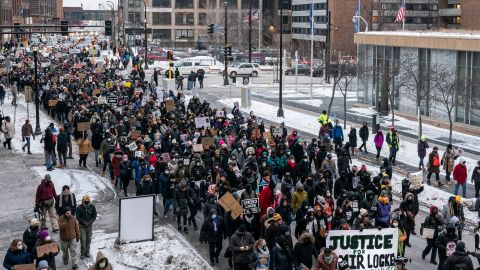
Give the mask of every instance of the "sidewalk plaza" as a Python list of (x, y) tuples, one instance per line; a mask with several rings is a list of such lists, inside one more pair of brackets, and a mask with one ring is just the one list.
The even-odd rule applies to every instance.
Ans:
[[(394, 269), (409, 268), (408, 258), (413, 258), (411, 265), (428, 269), (454, 269), (452, 265), (464, 264), (466, 270), (478, 266), (472, 232), (479, 222), (475, 196), (462, 190), (471, 181), (480, 186), (480, 169), (473, 155), (466, 155), (457, 147), (425, 147), (435, 131), (416, 143), (399, 135), (395, 127), (373, 134), (369, 125), (349, 123), (343, 128), (334, 117), (286, 107), (285, 118), (276, 118), (277, 106), (253, 99), (251, 108), (239, 108), (240, 99), (223, 97), (210, 100), (203, 90), (194, 95), (163, 88), (163, 75), (154, 73), (156, 80), (146, 76), (141, 63), (123, 47), (109, 52), (102, 66), (86, 54), (69, 54), (61, 43), (58, 49), (40, 45), (38, 56), (39, 65), (38, 78), (34, 79), (34, 59), (32, 50), (13, 46), (2, 54), (18, 65), (1, 77), (2, 143), (2, 161), (17, 174), (34, 175), (31, 181), (16, 181), (10, 174), (2, 185), (6, 198), (10, 188), (21, 195), (5, 211), (11, 214), (0, 222), (17, 224), (1, 237), (5, 253), (4, 267), (11, 270), (17, 265), (34, 263), (33, 269)], [(116, 241), (119, 224), (119, 199), (154, 195), (154, 236), (150, 241), (135, 243)], [(41, 135), (35, 135), (35, 108), (29, 93), (37, 89), (38, 84)], [(460, 135), (467, 148), (478, 138)], [(207, 74), (204, 88), (209, 87)], [(404, 127), (410, 124), (400, 120)]]

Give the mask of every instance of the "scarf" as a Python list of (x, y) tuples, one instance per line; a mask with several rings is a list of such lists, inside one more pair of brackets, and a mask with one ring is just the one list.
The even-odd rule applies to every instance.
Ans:
[(63, 206), (64, 199), (66, 203), (67, 201), (68, 203), (68, 196), (70, 197), (70, 201), (74, 202), (73, 201), (73, 196), (71, 192), (65, 193), (63, 191), (60, 199), (59, 202), (59, 207), (62, 208)]

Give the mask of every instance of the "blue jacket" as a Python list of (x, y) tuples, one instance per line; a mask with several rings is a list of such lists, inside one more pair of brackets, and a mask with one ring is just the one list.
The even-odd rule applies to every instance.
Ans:
[(135, 159), (132, 164), (134, 169), (135, 180), (136, 182), (140, 182), (142, 178), (145, 174), (148, 174), (148, 169), (147, 172), (144, 171), (145, 167), (141, 165), (140, 161), (137, 159)]
[(28, 264), (31, 263), (30, 255), (29, 254), (26, 249), (20, 250), (22, 251), (12, 251), (9, 249), (6, 254), (4, 260), (3, 265), (6, 269), (10, 270), (16, 265), (24, 264)]
[(343, 142), (344, 137), (343, 134), (343, 130), (341, 126), (337, 126), (337, 125), (333, 127), (332, 132), (332, 137), (334, 140), (337, 139), (341, 139)]
[(385, 223), (388, 223), (390, 219), (391, 205), (392, 204), (385, 204), (385, 205), (380, 202), (377, 202), (377, 219)]

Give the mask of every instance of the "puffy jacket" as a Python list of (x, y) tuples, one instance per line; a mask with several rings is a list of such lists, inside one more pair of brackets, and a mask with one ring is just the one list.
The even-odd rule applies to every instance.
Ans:
[[(253, 253), (253, 247), (255, 240), (252, 235), (248, 232), (243, 233), (243, 234), (237, 231), (231, 238), (230, 241), (229, 248), (232, 252), (233, 262), (241, 264), (249, 264)], [(248, 251), (244, 251), (239, 248), (244, 246), (248, 246)]]
[(437, 245), (438, 251), (438, 256), (441, 257), (446, 257), (447, 248), (447, 244), (451, 242), (453, 242), (456, 244), (458, 240), (457, 235), (455, 234), (452, 236), (447, 235), (447, 233), (445, 229), (438, 237), (435, 242), (436, 247)]
[(308, 267), (309, 270), (312, 267), (313, 263), (313, 257), (318, 258), (318, 252), (314, 245), (314, 238), (309, 232), (305, 232), (298, 238), (298, 242), (294, 245), (293, 254), (297, 268), (302, 264)]
[(369, 135), (369, 130), (367, 126), (365, 125), (364, 125), (360, 128), (359, 133), (359, 135), (363, 142), (364, 141), (368, 141)]
[(385, 223), (388, 223), (390, 218), (391, 204), (382, 204), (381, 202), (377, 202), (377, 215), (376, 219), (381, 221)]
[(462, 184), (466, 182), (467, 178), (467, 170), (466, 166), (461, 164), (457, 164), (454, 169), (453, 172), (453, 176), (454, 180), (456, 180), (458, 184)]
[(86, 204), (82, 204), (77, 207), (76, 215), (78, 222), (80, 226), (87, 226), (91, 224), (96, 220), (97, 216), (97, 214), (95, 206), (91, 204), (85, 205)]
[(68, 136), (65, 132), (61, 132), (57, 137), (57, 150), (61, 152), (67, 151), (68, 145)]
[(92, 150), (91, 144), (89, 140), (87, 139), (83, 140), (79, 139), (81, 140), (78, 140), (79, 154), (89, 154)]
[(293, 260), (292, 255), (288, 249), (284, 249), (280, 248), (277, 244), (271, 251), (271, 269), (274, 270), (291, 270), (293, 267)]
[(467, 253), (465, 252), (455, 251), (453, 254), (448, 257), (444, 264), (443, 270), (455, 270), (459, 269), (464, 270), (474, 270), (473, 264), (471, 259)]
[(11, 270), (13, 269), (15, 265), (26, 264), (32, 263), (31, 262), (31, 258), (29, 254), (26, 249), (12, 251), (9, 249), (6, 254), (4, 260), (3, 265), (5, 269)]
[[(226, 230), (225, 221), (221, 217), (217, 216), (214, 220), (210, 217), (207, 218), (202, 225), (202, 227), (200, 233), (200, 238), (199, 240), (203, 242), (218, 241), (223, 241), (221, 240), (227, 237)], [(217, 225), (217, 229), (215, 232), (214, 227), (214, 221)]]
[(3, 132), (6, 139), (10, 139), (14, 137), (15, 133), (15, 127), (13, 123), (14, 122), (6, 122), (6, 121), (2, 124), (1, 129), (2, 133)]
[(304, 190), (301, 191), (301, 192), (298, 190), (293, 193), (292, 202), (291, 201), (293, 210), (295, 212), (299, 209), (303, 202), (303, 201), (307, 200), (308, 202), (308, 193)]
[(417, 150), (418, 155), (420, 158), (424, 158), (426, 156), (426, 152), (429, 147), (428, 143), (425, 141), (420, 140), (418, 141)]
[(50, 127), (49, 127), (45, 130), (44, 145), (44, 149), (47, 151), (54, 151), (54, 144), (52, 131)]
[(36, 194), (36, 205), (38, 205), (42, 202), (51, 199), (55, 198), (57, 196), (53, 182), (49, 181), (42, 180), (41, 184), (38, 186)]
[(34, 228), (30, 227), (29, 227), (24, 231), (23, 238), (23, 242), (27, 247), (27, 252), (28, 250), (29, 254), (33, 254), (33, 248), (37, 240), (38, 236), (38, 234), (40, 231), (39, 227)]
[(189, 198), (187, 189), (184, 191), (183, 192), (180, 188), (176, 188), (174, 192), (174, 198), (176, 207), (178, 207), (177, 214), (181, 214), (179, 215), (186, 214), (184, 215), (188, 214), (188, 210), (189, 210), (188, 206), (188, 202)]
[(384, 142), (384, 137), (382, 132), (381, 131), (377, 132), (374, 138), (375, 147), (378, 149), (382, 147)]
[(341, 126), (337, 125), (333, 127), (332, 132), (332, 138), (335, 140), (342, 140), (342, 142), (344, 138), (343, 134), (343, 130)]

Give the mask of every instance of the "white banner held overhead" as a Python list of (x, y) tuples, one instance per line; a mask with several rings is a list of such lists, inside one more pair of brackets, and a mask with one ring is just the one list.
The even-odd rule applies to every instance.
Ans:
[(210, 126), (208, 121), (208, 117), (195, 117), (195, 127), (198, 128), (203, 128), (201, 127), (208, 128)]
[(334, 230), (329, 232), (326, 242), (326, 246), (334, 250), (340, 259), (347, 261), (351, 269), (380, 270), (396, 270), (395, 256), (397, 256), (398, 244), (398, 229), (394, 228), (387, 228), (382, 230), (374, 229), (367, 229), (362, 231), (356, 230)]

